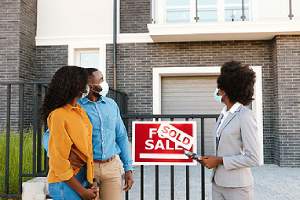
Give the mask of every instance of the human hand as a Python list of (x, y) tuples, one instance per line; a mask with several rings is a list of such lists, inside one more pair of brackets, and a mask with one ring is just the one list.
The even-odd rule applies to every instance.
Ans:
[(85, 191), (84, 192), (80, 194), (81, 198), (84, 200), (92, 200), (96, 198), (97, 196), (97, 188), (93, 188), (95, 187), (88, 189), (83, 190)]
[(125, 173), (125, 187), (122, 189), (126, 192), (129, 191), (132, 187), (134, 183), (133, 176), (133, 175), (132, 171), (128, 171), (126, 172)]
[(223, 164), (223, 159), (222, 157), (210, 156), (205, 156), (201, 157), (201, 161), (200, 159), (199, 162), (209, 169), (216, 168), (218, 165)]

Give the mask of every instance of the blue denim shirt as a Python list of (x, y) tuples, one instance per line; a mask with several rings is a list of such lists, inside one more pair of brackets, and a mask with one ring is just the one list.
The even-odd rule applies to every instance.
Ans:
[[(110, 158), (114, 155), (119, 154), (125, 171), (133, 170), (132, 162), (129, 143), (126, 129), (122, 120), (118, 106), (114, 100), (110, 98), (106, 97), (101, 97), (98, 101), (94, 102), (85, 97), (79, 100), (78, 102), (87, 113), (90, 120), (93, 126), (92, 137), (93, 150), (94, 160), (105, 160)], [(48, 144), (49, 131), (47, 130), (44, 135), (43, 144), (47, 150)]]

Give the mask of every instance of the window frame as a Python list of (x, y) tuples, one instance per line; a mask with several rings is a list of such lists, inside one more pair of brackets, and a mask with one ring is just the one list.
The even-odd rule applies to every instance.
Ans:
[(81, 63), (81, 54), (85, 53), (86, 54), (98, 54), (98, 58), (99, 58), (98, 62), (99, 66), (96, 68), (100, 68), (101, 59), (99, 51), (99, 49), (76, 49), (75, 52), (75, 58), (76, 62), (75, 60), (76, 65), (80, 66), (84, 68), (93, 67), (91, 66), (82, 66)]
[(78, 61), (78, 56), (81, 55), (77, 52), (83, 52), (87, 51), (96, 50), (99, 52), (99, 66), (97, 69), (101, 71), (103, 73), (104, 79), (106, 76), (106, 45), (105, 43), (95, 44), (86, 43), (78, 42), (80, 43), (75, 43), (68, 45), (68, 65), (78, 65), (81, 63), (79, 62)]
[[(152, 12), (155, 16), (153, 22), (153, 23), (162, 24), (176, 24), (189, 23), (187, 24), (196, 23), (209, 23), (228, 22), (233, 23), (231, 22), (233, 21), (226, 21), (225, 10), (227, 8), (231, 6), (234, 7), (238, 7), (237, 4), (225, 4), (225, 0), (217, 0), (216, 5), (198, 5), (198, 9), (196, 11), (196, 1), (198, 0), (190, 0), (189, 7), (188, 5), (184, 6), (167, 6), (167, 0), (152, 0), (153, 2)], [(167, 13), (168, 9), (185, 9), (189, 10), (190, 14), (190, 18), (189, 22), (178, 22), (174, 21), (170, 22), (167, 21)], [(200, 10), (205, 11), (209, 11), (216, 10), (217, 15), (216, 17), (217, 21), (201, 21), (201, 19), (197, 20), (196, 19), (196, 12), (199, 12)], [(253, 6), (255, 2), (254, 1), (256, 0), (249, 0), (248, 3), (245, 3), (245, 8), (248, 8), (248, 18), (244, 21), (252, 21), (253, 19)], [(237, 22), (236, 20), (232, 22)]]

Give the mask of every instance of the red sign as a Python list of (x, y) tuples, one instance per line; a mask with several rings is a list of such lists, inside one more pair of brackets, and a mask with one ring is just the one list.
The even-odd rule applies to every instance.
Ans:
[(134, 121), (133, 124), (132, 136), (133, 146), (132, 150), (133, 156), (133, 160), (135, 165), (194, 165), (197, 163), (184, 155), (184, 149), (196, 153), (197, 151), (197, 133), (196, 122), (192, 121), (186, 122), (172, 121), (148, 122)]

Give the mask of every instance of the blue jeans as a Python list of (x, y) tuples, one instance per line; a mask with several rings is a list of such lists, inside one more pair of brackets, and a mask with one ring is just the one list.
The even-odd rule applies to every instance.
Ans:
[[(50, 183), (49, 186), (49, 194), (52, 198), (54, 200), (81, 200), (81, 198), (78, 193), (68, 186), (68, 184), (64, 182), (59, 182), (55, 183)], [(88, 185), (88, 183), (86, 179), (86, 169), (84, 166), (76, 176), (75, 176), (78, 181), (85, 187), (89, 186)]]

